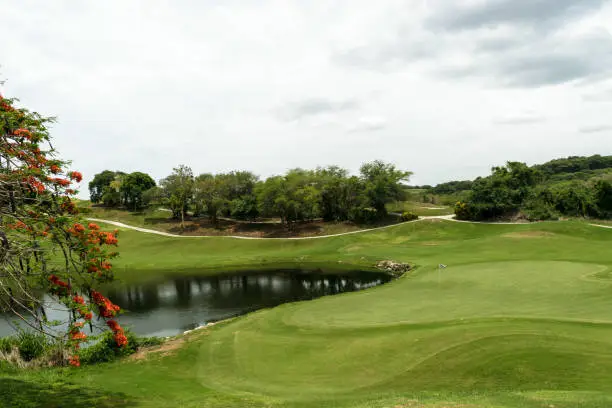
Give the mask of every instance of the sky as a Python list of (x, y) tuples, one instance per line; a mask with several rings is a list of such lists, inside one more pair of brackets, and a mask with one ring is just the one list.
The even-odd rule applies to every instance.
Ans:
[(1, 90), (5, 97), (18, 97), (22, 106), (58, 119), (51, 131), (55, 148), (86, 176), (82, 188), (86, 196), (86, 182), (101, 170), (145, 171), (158, 181), (180, 164), (189, 165), (195, 173), (250, 170), (264, 178), (297, 167), (307, 168), (335, 164), (355, 172), (366, 161), (381, 159), (414, 173), (410, 184), (422, 185), (486, 175), (492, 167), (512, 160), (533, 164), (571, 155), (612, 155), (612, 0), (324, 0), (148, 0), (66, 1), (0, 0), (0, 79), (6, 80)]

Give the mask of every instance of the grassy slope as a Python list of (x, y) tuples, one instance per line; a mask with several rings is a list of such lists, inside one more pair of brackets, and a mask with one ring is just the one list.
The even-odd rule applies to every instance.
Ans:
[[(188, 337), (186, 344), (174, 352), (154, 354), (143, 361), (128, 361), (74, 371), (65, 378), (57, 371), (5, 375), (0, 384), (9, 401), (20, 399), (20, 406), (41, 404), (36, 394), (53, 395), (50, 401), (70, 402), (74, 406), (125, 406), (368, 407), (608, 407), (612, 405), (612, 288), (609, 268), (612, 264), (612, 230), (600, 229), (576, 222), (519, 225), (479, 225), (437, 221), (423, 221), (374, 232), (326, 239), (299, 241), (250, 241), (221, 238), (172, 239), (126, 231), (120, 236), (122, 256), (117, 266), (122, 279), (148, 279), (164, 268), (227, 268), (233, 265), (299, 261), (362, 263), (387, 258), (418, 263), (420, 269), (388, 285), (363, 292), (342, 295), (260, 311)], [(71, 383), (84, 386), (83, 401), (72, 401)], [(449, 265), (439, 276), (435, 268), (440, 262)], [(36, 387), (37, 393), (27, 392), (29, 383)]]
[(417, 200), (411, 201), (403, 201), (391, 203), (387, 207), (388, 211), (395, 212), (412, 212), (420, 216), (433, 216), (454, 214), (454, 208), (440, 204), (435, 204), (423, 203)]

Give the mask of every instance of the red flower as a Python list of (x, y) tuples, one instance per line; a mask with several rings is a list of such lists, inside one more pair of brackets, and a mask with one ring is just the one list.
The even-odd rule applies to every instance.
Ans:
[(106, 323), (109, 328), (115, 332), (115, 331), (122, 330), (122, 329), (116, 320), (108, 320)]
[(116, 343), (119, 347), (123, 347), (128, 344), (128, 340), (126, 336), (125, 336), (123, 332), (121, 332), (116, 334), (115, 334), (114, 338)]
[(108, 245), (116, 245), (118, 241), (117, 239), (112, 233), (108, 232), (101, 232), (100, 236), (102, 243), (104, 243)]
[(50, 275), (48, 279), (54, 284), (61, 287), (68, 288), (69, 288), (70, 285), (69, 284), (65, 282), (60, 280), (56, 275)]
[(38, 180), (34, 177), (33, 176), (29, 176), (26, 180), (26, 181), (32, 189), (36, 191), (40, 194), (44, 192), (45, 191), (45, 187), (43, 183)]
[(31, 139), (31, 134), (29, 130), (21, 128), (14, 130), (13, 133), (14, 135), (18, 136), (22, 136), (28, 139)]
[(82, 181), (82, 177), (83, 177), (81, 173), (76, 171), (72, 171), (68, 173), (68, 177), (69, 175), (70, 179), (75, 180), (80, 183)]
[(82, 341), (86, 339), (87, 337), (87, 335), (86, 334), (79, 331), (79, 332), (74, 333), (71, 335), (71, 339), (73, 340)]
[(116, 313), (120, 311), (120, 307), (114, 304), (108, 299), (98, 292), (92, 290), (91, 295), (94, 302), (98, 307), (100, 315), (105, 318), (109, 318), (114, 317)]
[(52, 181), (59, 185), (63, 187), (65, 187), (71, 184), (71, 183), (69, 180), (61, 178), (51, 178), (51, 182)]
[(69, 360), (69, 364), (75, 367), (80, 367), (80, 359), (78, 355), (73, 355)]
[(73, 301), (78, 304), (84, 305), (85, 303), (84, 298), (78, 295), (76, 295), (73, 297)]
[(85, 231), (85, 227), (81, 224), (77, 223), (75, 223), (73, 227), (76, 232), (80, 233)]
[(60, 172), (62, 171), (60, 167), (54, 164), (50, 166), (50, 171), (54, 174), (62, 173)]
[(100, 227), (97, 224), (93, 223), (89, 223), (88, 226), (89, 229), (92, 230), (99, 230)]

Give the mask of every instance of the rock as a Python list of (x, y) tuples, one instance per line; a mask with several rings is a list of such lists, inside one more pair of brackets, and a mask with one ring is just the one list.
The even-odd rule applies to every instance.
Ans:
[(382, 260), (384, 261), (379, 261), (376, 265), (377, 268), (388, 272), (397, 273), (401, 274), (406, 272), (410, 270), (411, 266), (406, 263), (395, 262), (390, 260)]

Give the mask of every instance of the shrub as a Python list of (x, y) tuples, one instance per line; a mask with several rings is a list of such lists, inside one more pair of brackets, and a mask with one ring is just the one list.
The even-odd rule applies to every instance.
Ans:
[(48, 338), (44, 334), (22, 331), (15, 337), (15, 344), (19, 350), (19, 354), (24, 361), (31, 361), (43, 356), (50, 346)]
[(157, 337), (138, 337), (131, 331), (126, 329), (124, 332), (128, 340), (128, 344), (123, 347), (118, 347), (112, 332), (106, 332), (100, 337), (98, 342), (82, 350), (80, 354), (80, 360), (82, 364), (93, 364), (113, 361), (118, 358), (126, 357), (137, 352), (140, 348), (162, 344), (164, 340)]
[(10, 353), (15, 346), (16, 348), (16, 342), (14, 337), (2, 337), (4, 338), (0, 338), (0, 353)]
[(455, 204), (455, 208), (454, 209), (455, 215), (458, 220), (470, 220), (472, 216), (471, 213), (471, 207), (465, 202), (460, 201)]
[(412, 212), (408, 211), (404, 212), (403, 212), (401, 216), (401, 220), (405, 222), (410, 221), (418, 220), (419, 218), (420, 217), (416, 214)]
[(374, 208), (368, 207), (358, 207), (351, 209), (349, 216), (350, 220), (359, 223), (373, 223), (379, 219), (379, 213)]
[(534, 207), (530, 207), (524, 210), (524, 214), (529, 221), (538, 221), (553, 220), (557, 220), (560, 218), (554, 210), (554, 209), (548, 206), (536, 206)]

